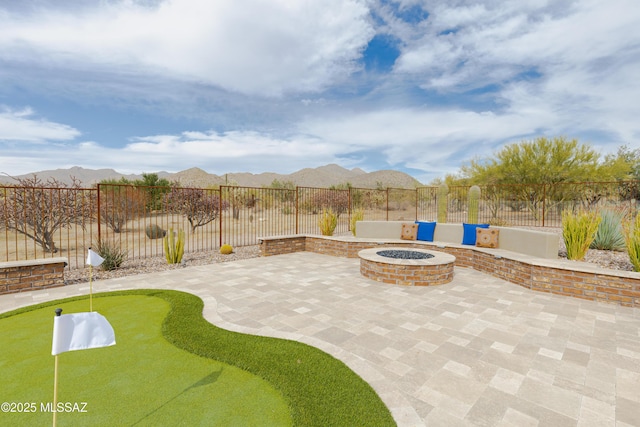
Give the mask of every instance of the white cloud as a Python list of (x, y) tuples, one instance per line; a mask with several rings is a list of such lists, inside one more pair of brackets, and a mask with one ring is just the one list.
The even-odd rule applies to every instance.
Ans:
[(68, 140), (72, 140), (80, 135), (79, 131), (70, 126), (49, 121), (45, 119), (39, 119), (34, 117), (34, 111), (30, 108), (25, 108), (21, 110), (15, 110), (5, 107), (0, 110), (0, 143), (4, 142), (42, 142), (50, 140), (64, 141)]
[(527, 117), (514, 113), (498, 115), (490, 112), (479, 113), (461, 110), (409, 109), (393, 109), (353, 115), (342, 119), (329, 118), (309, 120), (300, 126), (305, 132), (314, 136), (323, 141), (331, 141), (341, 148), (343, 154), (369, 150), (375, 150), (383, 153), (389, 164), (419, 169), (427, 171), (442, 168), (443, 164), (459, 167), (461, 161), (469, 160), (476, 155), (487, 154), (487, 150), (515, 135), (532, 135), (538, 126), (547, 118), (543, 112), (534, 114), (538, 117)]
[[(164, 0), (146, 8), (131, 0), (102, 2), (75, 12), (38, 9), (33, 14), (0, 13), (0, 59), (12, 67), (0, 68), (0, 78), (7, 76), (35, 93), (79, 99), (74, 106), (101, 105), (93, 111), (132, 111), (131, 120), (106, 122), (108, 127), (125, 126), (130, 135), (143, 135), (113, 149), (94, 127), (85, 129), (79, 118), (70, 126), (39, 119), (31, 109), (0, 111), (0, 140), (39, 142), (38, 150), (12, 145), (13, 160), (29, 171), (71, 166), (113, 167), (124, 172), (180, 170), (195, 166), (217, 173), (241, 171), (286, 173), (331, 162), (363, 167), (375, 157), (376, 165), (423, 170), (430, 178), (458, 170), (462, 163), (477, 155), (488, 155), (502, 144), (543, 135), (575, 137), (609, 151), (626, 142), (635, 147), (640, 139), (640, 79), (640, 11), (635, 0), (482, 0), (404, 0), (393, 2), (370, 0), (242, 0)], [(401, 54), (391, 75), (356, 73), (362, 51), (375, 32), (368, 7), (384, 22), (375, 29), (400, 41)], [(406, 21), (397, 10), (421, 4), (430, 17), (419, 23)], [(149, 130), (153, 116), (186, 124)], [(144, 111), (144, 132), (133, 126), (138, 111)], [(22, 80), (9, 73), (28, 69), (39, 69)], [(76, 127), (96, 140), (71, 144), (80, 134)], [(40, 78), (50, 70), (56, 73), (50, 80)], [(32, 158), (39, 157), (43, 167), (35, 167)]]
[(80, 69), (158, 75), (217, 86), (246, 94), (277, 95), (292, 91), (317, 91), (347, 76), (357, 68), (357, 61), (373, 32), (367, 20), (368, 9), (362, 0), (313, 0), (302, 2), (294, 0), (248, 0), (239, 2), (232, 0), (167, 0), (154, 7), (143, 7), (129, 1), (108, 3), (78, 12), (42, 10), (32, 15), (0, 14), (0, 55), (15, 61), (34, 62), (38, 65)]

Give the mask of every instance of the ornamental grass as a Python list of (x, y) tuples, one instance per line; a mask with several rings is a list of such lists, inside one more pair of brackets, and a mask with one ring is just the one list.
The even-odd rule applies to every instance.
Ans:
[(624, 223), (625, 239), (626, 246), (630, 262), (633, 266), (635, 272), (640, 272), (640, 212), (635, 216), (635, 221), (628, 221)]
[(601, 216), (596, 212), (582, 211), (575, 213), (569, 209), (562, 212), (562, 219), (563, 237), (567, 252), (567, 258), (571, 260), (582, 260), (586, 254), (595, 237), (599, 225), (601, 221)]

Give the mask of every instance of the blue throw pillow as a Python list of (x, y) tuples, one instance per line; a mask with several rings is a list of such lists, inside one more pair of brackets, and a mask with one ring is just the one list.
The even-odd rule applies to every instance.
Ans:
[(469, 245), (476, 245), (476, 228), (489, 228), (489, 224), (471, 224), (463, 223), (463, 237), (462, 244)]
[(416, 221), (416, 224), (418, 224), (417, 240), (426, 241), (433, 241), (434, 237), (434, 233), (436, 225), (436, 222), (424, 222)]

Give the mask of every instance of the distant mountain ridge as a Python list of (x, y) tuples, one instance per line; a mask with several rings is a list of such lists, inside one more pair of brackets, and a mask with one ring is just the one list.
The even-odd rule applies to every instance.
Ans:
[[(293, 182), (296, 186), (321, 188), (350, 183), (353, 187), (370, 188), (382, 187), (405, 188), (414, 188), (423, 184), (404, 172), (389, 170), (383, 170), (368, 173), (359, 168), (347, 169), (334, 163), (315, 168), (305, 168), (290, 174), (279, 174), (271, 172), (265, 172), (257, 174), (249, 173), (229, 173), (222, 175), (212, 174), (196, 167), (175, 173), (157, 172), (158, 177), (177, 182), (186, 187), (206, 187), (218, 185), (236, 185), (248, 187), (261, 187), (270, 186), (276, 179), (282, 183)], [(87, 169), (76, 166), (71, 168), (40, 171), (18, 176), (14, 178), (24, 178), (36, 175), (44, 181), (51, 178), (70, 184), (73, 176), (85, 186), (90, 187), (103, 180), (110, 179), (118, 180), (124, 177), (129, 180), (142, 179), (142, 175), (130, 174), (122, 174), (113, 169)], [(0, 184), (12, 185), (16, 182), (11, 176), (0, 176)]]

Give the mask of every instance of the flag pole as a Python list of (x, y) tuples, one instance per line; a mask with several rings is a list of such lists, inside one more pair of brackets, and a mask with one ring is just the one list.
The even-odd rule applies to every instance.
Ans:
[[(53, 413), (53, 427), (56, 427), (57, 421), (57, 399), (58, 377), (58, 354), (55, 355), (54, 370), (54, 386), (53, 407), (52, 409)], [(63, 310), (59, 308), (55, 310), (56, 316), (60, 316), (62, 311)]]
[(92, 301), (92, 285), (93, 267), (95, 266), (97, 267), (101, 265), (104, 260), (101, 256), (92, 251), (91, 247), (88, 247), (88, 253), (86, 262), (90, 267), (90, 312), (93, 312)]
[(93, 267), (90, 263), (90, 312), (94, 311), (92, 309), (92, 269)]

